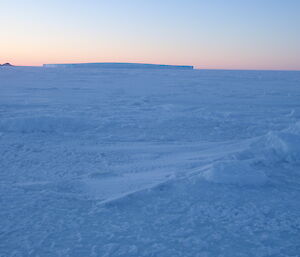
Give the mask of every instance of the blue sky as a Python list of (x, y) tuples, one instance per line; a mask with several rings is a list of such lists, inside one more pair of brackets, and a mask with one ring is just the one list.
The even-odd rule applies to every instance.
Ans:
[(237, 69), (300, 69), (300, 1), (296, 0), (197, 0), (122, 0), (97, 1), (93, 0), (34, 0), (20, 0), (4, 1), (0, 0), (0, 13), (2, 20), (0, 31), (2, 35), (0, 43), (0, 62), (8, 61), (22, 65), (39, 65), (44, 63), (63, 62), (91, 62), (102, 61), (158, 63), (195, 65), (200, 68)]

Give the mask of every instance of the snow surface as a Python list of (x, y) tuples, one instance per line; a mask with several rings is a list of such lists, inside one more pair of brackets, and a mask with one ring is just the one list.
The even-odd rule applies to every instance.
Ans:
[(300, 256), (300, 72), (247, 71), (163, 70), (121, 70), (3, 67), (0, 71), (0, 257), (19, 256), (138, 256), (189, 256), (193, 257), (222, 256)]

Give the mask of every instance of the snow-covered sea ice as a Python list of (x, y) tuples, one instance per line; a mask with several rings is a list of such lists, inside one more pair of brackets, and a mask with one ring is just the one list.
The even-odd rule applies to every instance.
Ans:
[(21, 256), (131, 256), (192, 256), (300, 256), (300, 244), (300, 72), (250, 71), (106, 69), (2, 67), (0, 73), (0, 257)]

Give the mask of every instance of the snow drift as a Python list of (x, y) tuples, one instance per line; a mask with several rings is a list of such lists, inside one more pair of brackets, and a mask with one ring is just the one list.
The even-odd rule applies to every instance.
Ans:
[(288, 163), (295, 164), (300, 163), (300, 124), (298, 121), (297, 123), (288, 127), (288, 128), (281, 131), (270, 131), (265, 135), (254, 139), (247, 149), (241, 152), (234, 155), (233, 158), (240, 160), (251, 159), (254, 161), (262, 163), (266, 165), (275, 165), (279, 163)]

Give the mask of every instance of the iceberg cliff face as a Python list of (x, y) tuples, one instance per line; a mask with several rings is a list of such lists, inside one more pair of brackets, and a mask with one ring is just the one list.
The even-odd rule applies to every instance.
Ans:
[(148, 64), (134, 63), (73, 63), (75, 64), (69, 63), (71, 64), (44, 64), (43, 67), (52, 68), (94, 68), (115, 69), (178, 69), (191, 70), (195, 67), (191, 66), (173, 65)]

